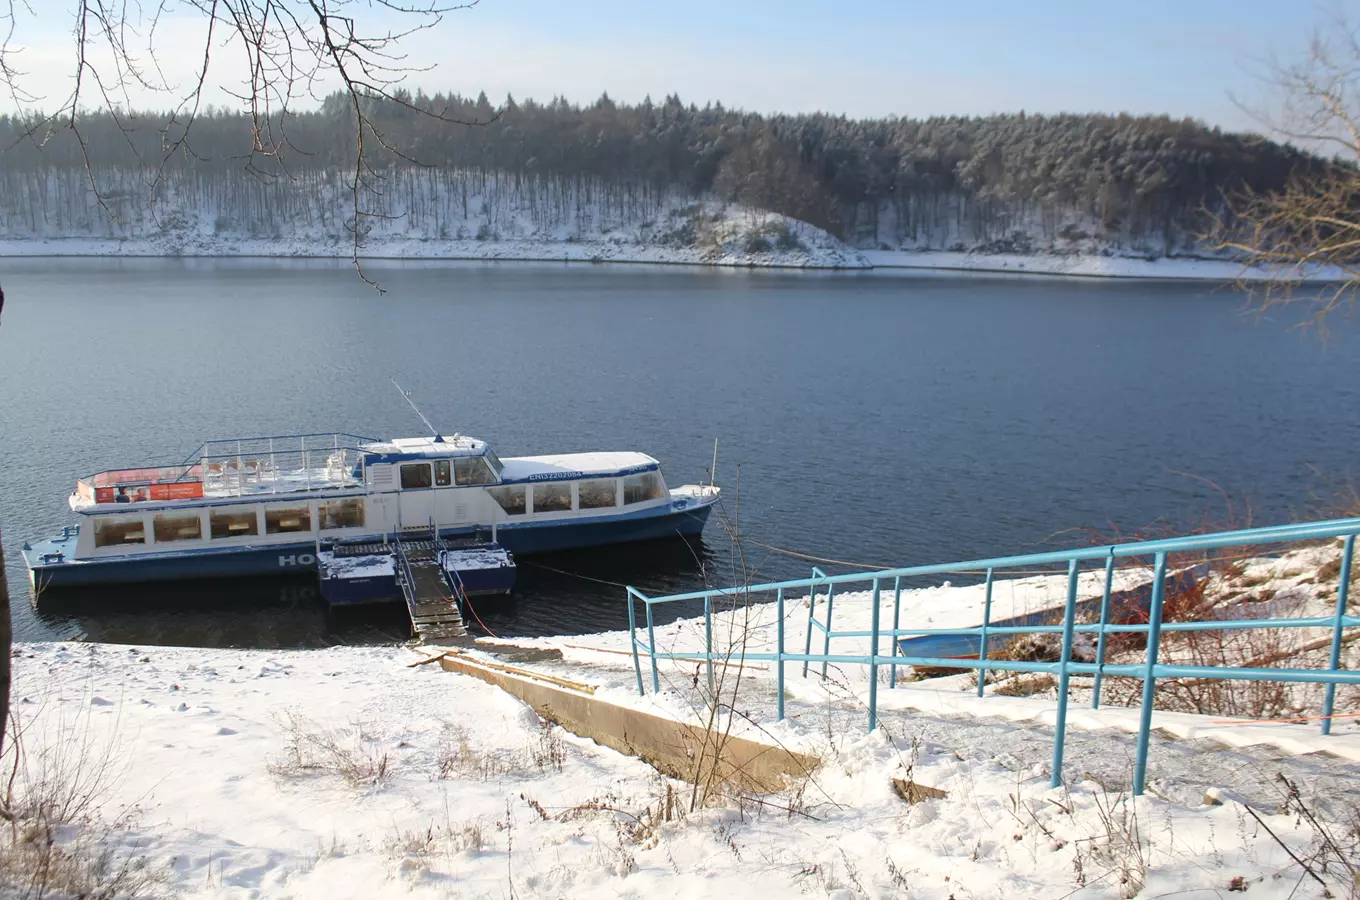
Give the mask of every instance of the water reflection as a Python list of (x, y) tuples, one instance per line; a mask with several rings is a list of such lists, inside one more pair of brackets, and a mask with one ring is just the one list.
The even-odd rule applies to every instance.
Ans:
[[(43, 590), (33, 614), (60, 638), (129, 644), (280, 649), (402, 642), (410, 637), (410, 622), (401, 603), (331, 609), (321, 598), (314, 575), (184, 582)], [(511, 636), (588, 633), (627, 627), (624, 585), (629, 583), (652, 593), (681, 592), (703, 586), (702, 566), (713, 567), (713, 555), (701, 539), (674, 539), (521, 559), (516, 590), (509, 598), (477, 598), (468, 617), (471, 632)], [(667, 609), (665, 622), (695, 610)]]

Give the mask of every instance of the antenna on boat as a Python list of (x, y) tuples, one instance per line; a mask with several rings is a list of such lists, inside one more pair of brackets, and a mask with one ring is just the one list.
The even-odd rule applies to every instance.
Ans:
[(443, 442), (444, 438), (434, 427), (419, 409), (406, 390), (403, 389), (395, 380), (395, 378), (391, 378), (392, 383), (417, 415), (434, 436), (437, 442)]

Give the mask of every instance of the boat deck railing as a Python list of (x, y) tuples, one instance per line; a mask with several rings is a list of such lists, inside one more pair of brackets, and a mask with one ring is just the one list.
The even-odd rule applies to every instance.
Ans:
[[(1337, 685), (1360, 685), (1360, 671), (1341, 668), (1342, 648), (1360, 626), (1360, 616), (1348, 613), (1348, 593), (1360, 517), (960, 562), (912, 566), (863, 574), (829, 576), (815, 567), (811, 578), (651, 597), (631, 587), (626, 588), (633, 661), (639, 694), (645, 693), (640, 654), (650, 657), (652, 690), (661, 691), (658, 663), (662, 660), (703, 661), (712, 684), (715, 657), (720, 664), (768, 661), (775, 664), (777, 719), (784, 720), (785, 665), (801, 662), (804, 677), (815, 664), (825, 680), (829, 667), (864, 666), (868, 668), (868, 728), (877, 727), (879, 670), (890, 668), (889, 688), (897, 687), (897, 666), (977, 672), (979, 698), (984, 694), (986, 671), (1049, 673), (1057, 678), (1057, 703), (1051, 776), (1053, 787), (1061, 783), (1071, 676), (1094, 676), (1092, 706), (1100, 706), (1102, 678), (1117, 676), (1141, 680), (1141, 700), (1133, 778), (1134, 793), (1143, 794), (1158, 680), (1236, 681), (1323, 684), (1321, 734), (1331, 734)], [(1164, 621), (1167, 585), (1178, 577), (1229, 548), (1270, 548), (1254, 555), (1270, 555), (1318, 541), (1340, 538), (1341, 550), (1334, 612), (1325, 616)], [(1328, 666), (1311, 668), (1246, 664), (1191, 665), (1161, 662), (1165, 634), (1205, 631), (1262, 631), (1300, 628), (1323, 629), (1331, 635), (1318, 643), (1328, 650)], [(901, 590), (914, 579), (946, 575), (974, 575), (985, 583), (981, 625), (962, 628), (931, 628), (901, 621)], [(1050, 616), (992, 625), (992, 596), (996, 575), (1028, 575), (1066, 575), (1066, 603)], [(775, 652), (750, 652), (746, 645), (714, 651), (713, 638), (714, 604), (737, 606), (766, 598), (775, 602)], [(667, 603), (703, 603), (705, 649), (669, 653), (657, 647), (653, 609)], [(1131, 616), (1112, 610), (1111, 595), (1117, 566), (1131, 563), (1149, 567), (1145, 612)], [(1062, 646), (1055, 662), (996, 658), (1000, 645), (1020, 634), (1059, 634)], [(836, 630), (832, 624), (837, 602), (864, 604), (864, 597), (837, 598), (847, 587), (870, 594), (870, 629)], [(968, 656), (910, 655), (922, 636), (967, 636), (979, 648)], [(1136, 634), (1147, 647), (1133, 663), (1108, 664), (1105, 660), (1111, 637)], [(1084, 566), (1088, 575), (1104, 575), (1098, 614), (1081, 615), (1078, 608), (1079, 580)], [(802, 647), (790, 652), (786, 645), (786, 600), (808, 604)], [(1093, 661), (1077, 661), (1073, 655), (1074, 640), (1079, 633), (1097, 638)], [(833, 650), (832, 640), (868, 642), (869, 654)], [(893, 591), (891, 628), (882, 623), (882, 592)], [(638, 638), (637, 601), (645, 608), (645, 638)], [(882, 653), (885, 637), (892, 649)]]
[(362, 444), (372, 443), (374, 439), (346, 433), (332, 432), (240, 438), (207, 441), (177, 465), (116, 469), (90, 475), (78, 481), (78, 492), (92, 502), (110, 502), (113, 490), (148, 487), (149, 491), (131, 499), (178, 499), (235, 497), (363, 486), (364, 480)]

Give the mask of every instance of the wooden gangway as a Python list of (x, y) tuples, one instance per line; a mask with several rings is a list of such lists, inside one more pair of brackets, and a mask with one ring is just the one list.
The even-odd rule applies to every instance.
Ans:
[(425, 641), (467, 636), (467, 630), (461, 615), (457, 589), (449, 584), (439, 563), (437, 539), (395, 543), (396, 576), (408, 609), (414, 633)]

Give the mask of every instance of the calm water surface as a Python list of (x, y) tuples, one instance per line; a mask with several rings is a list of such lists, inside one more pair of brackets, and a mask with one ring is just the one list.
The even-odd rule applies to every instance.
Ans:
[[(308, 262), (36, 259), (0, 261), (7, 302), (0, 337), (0, 506), (17, 636), (270, 647), (403, 637), (401, 609), (329, 616), (308, 581), (183, 586), (119, 594), (96, 592), (32, 610), (18, 545), (74, 520), (64, 501), (79, 474), (156, 460), (181, 460), (206, 437), (340, 430), (379, 436), (420, 434), (424, 429), (388, 382), (395, 375), (437, 425), (489, 439), (502, 455), (635, 448), (658, 457), (671, 484), (706, 479), (715, 437), (721, 439), (717, 481), (734, 497), (739, 470), (741, 531), (757, 542), (841, 560), (903, 565), (1026, 551), (1062, 529), (1133, 530), (1161, 517), (1185, 524), (1228, 515), (1216, 485), (1260, 524), (1303, 515), (1352, 473), (1359, 438), (1360, 332), (1343, 322), (1326, 345), (1288, 330), (1289, 320), (1244, 317), (1240, 295), (1203, 285), (1039, 279), (716, 271), (682, 268), (467, 264), (376, 264), (369, 270), (388, 292), (378, 296), (342, 264)], [(656, 591), (695, 587), (701, 560), (718, 582), (731, 572), (730, 544), (712, 523), (703, 541), (553, 557), (523, 567), (517, 600), (482, 612), (487, 627), (503, 635), (596, 631), (626, 622), (619, 581)], [(800, 577), (810, 564), (748, 546), (758, 577)]]

